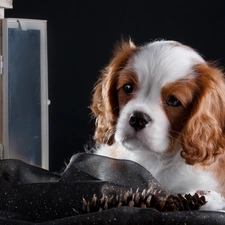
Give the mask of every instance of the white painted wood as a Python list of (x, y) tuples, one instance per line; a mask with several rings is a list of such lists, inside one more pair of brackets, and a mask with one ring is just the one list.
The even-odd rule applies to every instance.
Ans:
[(4, 13), (5, 15), (4, 10), (7, 9), (13, 8), (13, 4), (12, 6), (13, 2), (13, 0), (0, 0), (0, 19), (3, 19), (4, 17)]
[[(9, 9), (13, 8), (13, 0), (0, 0), (0, 55), (2, 55), (2, 19), (4, 19), (5, 11), (5, 9)], [(3, 116), (2, 112), (3, 108), (3, 97), (2, 92), (3, 94), (3, 88), (2, 83), (3, 85), (2, 74), (0, 77), (0, 160), (3, 156), (3, 144), (2, 146), (3, 140), (3, 119), (2, 121)]]
[(3, 19), (5, 14), (5, 8), (1, 8), (0, 6), (0, 19)]
[(3, 8), (12, 8), (13, 6), (13, 0), (0, 0), (0, 7)]

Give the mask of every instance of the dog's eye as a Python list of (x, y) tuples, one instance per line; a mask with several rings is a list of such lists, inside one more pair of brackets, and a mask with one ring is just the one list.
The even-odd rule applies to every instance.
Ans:
[(123, 87), (124, 92), (129, 95), (133, 93), (134, 91), (133, 85), (131, 84), (125, 84)]
[(166, 104), (171, 107), (178, 107), (182, 105), (179, 99), (178, 99), (173, 96), (169, 96), (166, 100)]

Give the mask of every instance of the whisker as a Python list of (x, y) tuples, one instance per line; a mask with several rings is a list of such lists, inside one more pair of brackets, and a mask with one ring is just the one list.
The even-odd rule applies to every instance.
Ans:
[(169, 130), (169, 132), (172, 132), (180, 135), (181, 136), (187, 136), (182, 133), (174, 130)]
[[(180, 138), (175, 138), (171, 135), (168, 135), (168, 137), (170, 137), (172, 141), (170, 142), (172, 142), (171, 146), (173, 144), (175, 140), (182, 144), (183, 144), (185, 143), (181, 141)], [(178, 132), (176, 132), (179, 134), (182, 134)], [(184, 135), (183, 134), (183, 136), (184, 136)]]
[(121, 109), (118, 107), (116, 107), (112, 109), (112, 113), (113, 112), (116, 110)]

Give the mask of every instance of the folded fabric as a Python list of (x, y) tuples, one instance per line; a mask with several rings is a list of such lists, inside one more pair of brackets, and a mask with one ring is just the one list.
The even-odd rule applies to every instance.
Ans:
[(74, 156), (64, 172), (60, 175), (25, 163), (21, 161), (12, 159), (4, 160), (0, 160), (0, 224), (46, 224), (44, 225), (58, 224), (62, 225), (69, 224), (160, 224), (225, 224), (225, 214), (220, 212), (210, 212), (194, 210), (204, 203), (204, 199), (198, 199), (194, 196), (187, 196), (183, 198), (181, 195), (173, 196), (168, 200), (169, 193), (164, 189), (146, 169), (136, 163), (125, 160), (118, 160), (86, 153), (79, 153)]

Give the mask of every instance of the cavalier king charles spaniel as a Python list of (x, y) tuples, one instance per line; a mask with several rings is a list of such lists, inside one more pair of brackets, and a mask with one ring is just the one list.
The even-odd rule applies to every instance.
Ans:
[(198, 190), (211, 191), (208, 200), (213, 199), (220, 205), (212, 208), (223, 209), (225, 205), (224, 201), (225, 193), (225, 82), (222, 70), (213, 64), (205, 61), (202, 56), (190, 47), (175, 41), (166, 41), (162, 40), (152, 42), (138, 47), (131, 41), (120, 43), (116, 48), (112, 59), (108, 65), (102, 72), (94, 90), (91, 109), (96, 120), (96, 128), (94, 138), (97, 144), (95, 153), (101, 155), (113, 158), (131, 160), (141, 165), (151, 172), (154, 177), (172, 194), (183, 194)]

